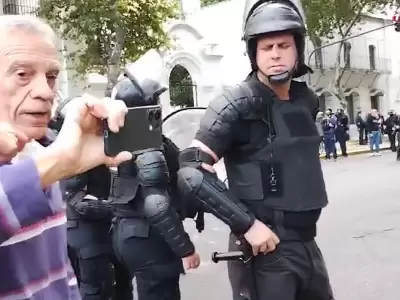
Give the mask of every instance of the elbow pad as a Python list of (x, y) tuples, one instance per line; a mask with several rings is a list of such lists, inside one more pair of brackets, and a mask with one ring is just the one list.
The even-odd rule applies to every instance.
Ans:
[(247, 208), (233, 193), (228, 190), (224, 183), (219, 180), (216, 174), (213, 174), (202, 169), (197, 169), (189, 167), (184, 167), (178, 173), (178, 187), (180, 191), (186, 199), (195, 199), (200, 202), (205, 209), (204, 210), (211, 213), (228, 225), (235, 234), (245, 234), (255, 221), (255, 216)]
[(169, 179), (168, 167), (164, 156), (161, 151), (152, 151), (143, 153), (137, 156), (136, 163), (137, 173), (140, 185), (146, 187), (163, 187), (167, 188), (168, 183)]

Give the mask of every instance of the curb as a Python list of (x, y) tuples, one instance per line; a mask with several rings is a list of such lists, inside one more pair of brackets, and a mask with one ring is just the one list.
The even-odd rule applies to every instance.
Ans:
[[(357, 150), (350, 152), (348, 152), (348, 156), (363, 154), (371, 152), (370, 151), (370, 149), (361, 149), (363, 150), (359, 149), (361, 150)], [(390, 146), (388, 146), (380, 148), (381, 151), (388, 150), (390, 150)], [(325, 155), (320, 155), (320, 159), (324, 159), (325, 157)], [(341, 156), (341, 154), (338, 154), (338, 156)]]

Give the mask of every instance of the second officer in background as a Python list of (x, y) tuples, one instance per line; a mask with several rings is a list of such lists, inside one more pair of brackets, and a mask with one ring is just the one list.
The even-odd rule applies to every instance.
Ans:
[[(133, 300), (132, 280), (127, 271), (117, 260), (114, 254), (109, 233), (111, 224), (112, 213), (111, 208), (106, 202), (108, 198), (110, 183), (110, 173), (107, 167), (103, 165), (72, 178), (64, 180), (60, 183), (64, 199), (67, 203), (67, 235), (69, 251), (73, 261), (74, 269), (79, 279), (80, 292), (83, 300)], [(55, 117), (49, 126), (56, 131), (60, 130), (63, 120), (61, 110), (68, 100), (60, 104)]]
[[(179, 168), (178, 156), (179, 152), (175, 147), (173, 143), (164, 137), (162, 150), (145, 150), (136, 156), (134, 160), (123, 164), (113, 173), (110, 197), (115, 217), (113, 221), (112, 236), (115, 251), (119, 259), (129, 270), (132, 276), (136, 277), (138, 296), (140, 300), (177, 300), (181, 299), (179, 284), (180, 274), (184, 273), (183, 263), (187, 269), (199, 267), (200, 260), (191, 241), (182, 224), (182, 219), (176, 211), (180, 208), (176, 197), (171, 196), (172, 181), (176, 180), (176, 173)], [(155, 105), (159, 103), (159, 95), (167, 90), (158, 82), (146, 77), (141, 80), (136, 76), (131, 75), (127, 70), (128, 77), (118, 83), (114, 91), (115, 99), (123, 100), (128, 107)], [(158, 54), (154, 51), (150, 51), (131, 66), (136, 75), (148, 74), (148, 71), (153, 69), (151, 65), (145, 66), (150, 60), (152, 65), (158, 60)], [(144, 63), (145, 70), (140, 71)], [(173, 162), (170, 157), (175, 158)]]

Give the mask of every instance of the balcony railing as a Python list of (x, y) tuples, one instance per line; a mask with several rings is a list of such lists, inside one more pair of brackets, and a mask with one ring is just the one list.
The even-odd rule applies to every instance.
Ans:
[(3, 0), (3, 13), (6, 14), (35, 14), (37, 13), (38, 5), (38, 1), (32, 0)]
[[(391, 59), (383, 58), (376, 57), (372, 64), (370, 57), (365, 55), (350, 54), (350, 59), (346, 66), (343, 56), (340, 64), (341, 68), (352, 70), (368, 71), (382, 73), (390, 73), (392, 60)], [(331, 69), (335, 67), (336, 60), (336, 56), (331, 53), (322, 51), (322, 65), (323, 69), (327, 70)], [(315, 55), (313, 56), (310, 62), (311, 66), (315, 69), (317, 69), (321, 66), (316, 67)]]

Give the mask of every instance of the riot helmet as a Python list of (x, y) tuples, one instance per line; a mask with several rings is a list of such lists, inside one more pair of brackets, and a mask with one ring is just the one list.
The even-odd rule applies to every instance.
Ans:
[(154, 105), (158, 104), (160, 95), (169, 89), (161, 82), (164, 66), (161, 57), (158, 52), (154, 50), (150, 50), (133, 63), (129, 63), (125, 68), (121, 79), (114, 88), (112, 94), (113, 99), (124, 101), (127, 107), (134, 107), (139, 106)]
[(257, 42), (260, 37), (270, 33), (292, 33), (294, 38), (297, 52), (297, 60), (295, 65), (290, 69), (278, 74), (270, 75), (264, 74), (272, 84), (284, 83), (288, 81), (292, 78), (298, 78), (312, 71), (309, 67), (305, 65), (304, 58), (306, 28), (302, 17), (300, 11), (292, 1), (288, 0), (249, 0), (245, 8), (243, 38), (246, 43), (246, 47), (253, 71), (260, 71), (256, 62)]

